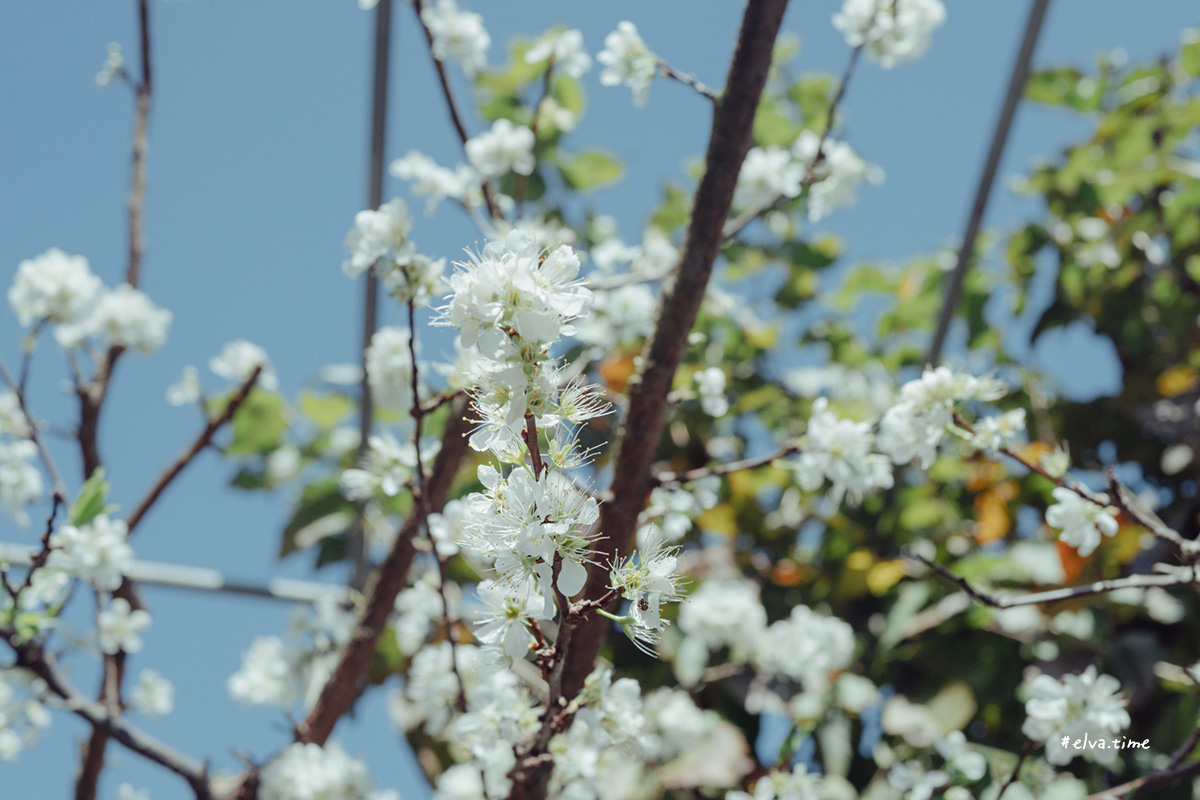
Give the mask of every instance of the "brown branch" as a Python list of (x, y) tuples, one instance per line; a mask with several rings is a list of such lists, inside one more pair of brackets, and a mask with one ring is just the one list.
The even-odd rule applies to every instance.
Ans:
[(133, 533), (135, 528), (172, 482), (200, 453), (210, 445), (215, 434), (230, 421), (238, 409), (246, 400), (254, 388), (263, 369), (261, 364), (256, 366), (217, 416), (211, 418), (192, 443), (160, 476), (129, 517), (127, 523), (129, 534)]
[(1140, 790), (1168, 784), (1200, 773), (1200, 760), (1152, 772), (1147, 775), (1112, 788), (1101, 791), (1088, 796), (1085, 800), (1110, 800), (1128, 795)]
[[(633, 389), (616, 459), (611, 502), (603, 505), (599, 527), (605, 536), (598, 561), (613, 562), (631, 548), (638, 516), (655, 482), (652, 472), (655, 454), (665, 421), (666, 399), (686, 347), (686, 339), (695, 322), (722, 240), (722, 226), (728, 217), (738, 174), (752, 141), (752, 124), (767, 77), (774, 43), (787, 4), (786, 0), (750, 0), (745, 11), (725, 90), (715, 106), (705, 170), (694, 199), (692, 215), (673, 282), (664, 295), (655, 330)], [(578, 692), (592, 668), (608, 628), (606, 619), (596, 614), (577, 626), (561, 624), (555, 644), (560, 657), (551, 673), (545, 717), (558, 714)], [(552, 766), (541, 759), (549, 738), (541, 735), (514, 769), (513, 798), (545, 798)], [(583, 600), (597, 599), (607, 592), (607, 571), (593, 565)]]
[(975, 242), (985, 213), (992, 187), (1025, 84), (1029, 66), (1050, 0), (1032, 0), (1029, 14), (1019, 51), (1013, 66), (999, 119), (996, 124), (984, 168), (980, 176), (971, 210), (958, 254), (956, 264), (947, 281), (944, 298), (927, 361), (931, 365), (937, 365), (960, 296), (965, 277), (974, 253)]
[(1160, 519), (1153, 511), (1145, 507), (1140, 500), (1118, 481), (1114, 470), (1110, 467), (1107, 471), (1107, 480), (1110, 493), (1116, 506), (1137, 523), (1150, 531), (1157, 537), (1176, 547), (1184, 556), (1193, 561), (1200, 555), (1200, 541), (1186, 539)]
[(1037, 747), (1036, 743), (1030, 741), (1024, 744), (1011, 774), (1001, 787), (995, 800), (1002, 800), (1005, 793), (1011, 785), (1017, 781), (1021, 767), (1028, 757)]
[(13, 631), (0, 629), (0, 634), (9, 644), (16, 655), (16, 666), (29, 670), (44, 682), (48, 690), (63, 700), (65, 708), (83, 719), (97, 731), (104, 731), (105, 739), (111, 738), (132, 751), (184, 778), (199, 800), (209, 800), (212, 796), (206, 765), (178, 752), (153, 737), (126, 723), (122, 718), (99, 703), (89, 700), (60, 675), (47, 655), (38, 644), (20, 642)]
[(525, 426), (522, 432), (524, 440), (530, 454), (535, 480), (539, 479), (542, 472), (548, 469), (541, 456), (538, 431), (534, 415), (526, 410), (525, 417)]
[(765, 466), (799, 451), (799, 442), (793, 442), (770, 453), (759, 456), (707, 467), (703, 467), (681, 472), (667, 472), (658, 474), (654, 479), (658, 485), (671, 484), (682, 484), (714, 476), (721, 476), (734, 472)]
[(1181, 586), (1200, 583), (1200, 571), (1194, 566), (1178, 570), (1168, 574), (1128, 576), (1124, 578), (1099, 581), (1088, 584), (1015, 596), (998, 596), (972, 585), (969, 581), (936, 562), (916, 553), (906, 552), (906, 556), (921, 563), (942, 577), (958, 586), (964, 593), (977, 602), (994, 608), (1001, 609), (1046, 603), (1057, 603), (1082, 597), (1103, 594), (1127, 588), (1144, 588)]
[(693, 75), (674, 68), (660, 58), (657, 62), (658, 69), (665, 76), (690, 87), (709, 100), (715, 103), (718, 99), (717, 93)]
[(423, 493), (426, 501), (415, 504), (405, 520), (387, 557), (377, 570), (354, 628), (354, 634), (342, 653), (338, 663), (307, 717), (297, 729), (297, 741), (324, 744), (337, 722), (350, 708), (359, 692), (359, 684), (368, 667), (394, 607), (395, 599), (404, 588), (415, 551), (415, 537), (425, 521), (424, 510), (435, 513), (444, 507), (450, 487), (467, 450), (466, 439), (468, 424), (464, 418), (467, 408), (464, 400), (452, 405), (439, 451)]
[[(452, 123), (464, 148), (470, 137), (458, 109), (443, 62), (433, 54), (433, 40), (432, 35), (421, 16), (425, 4), (420, 0), (412, 0), (412, 4), (429, 49)], [(491, 219), (496, 220), (503, 217), (493, 198), (488, 181), (485, 178), (482, 182), (482, 193)]]
[[(139, 287), (144, 246), (143, 225), (149, 116), (153, 97), (152, 51), (148, 0), (137, 0), (142, 74), (136, 85), (136, 106), (132, 147), (130, 188), (127, 201), (129, 242), (126, 282), (134, 288)], [(76, 390), (80, 403), (80, 424), (77, 436), (80, 446), (85, 481), (102, 464), (98, 446), (99, 419), (116, 364), (125, 349), (120, 346), (112, 346), (107, 351), (103, 363), (86, 387), (77, 383)], [(76, 786), (76, 800), (94, 800), (104, 760), (104, 751), (110, 734), (102, 727), (96, 726), (87, 744)], [(105, 673), (99, 701), (112, 709), (119, 705), (120, 682), (123, 675), (124, 653), (105, 658)], [(135, 608), (140, 606), (132, 583), (124, 580), (117, 594), (128, 599)]]

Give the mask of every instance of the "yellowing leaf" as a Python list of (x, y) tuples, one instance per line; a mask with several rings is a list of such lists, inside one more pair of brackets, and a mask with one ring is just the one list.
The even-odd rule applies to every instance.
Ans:
[(895, 560), (877, 562), (867, 571), (866, 582), (869, 589), (875, 596), (881, 596), (906, 575), (905, 565), (902, 560), (894, 559)]
[(1161, 396), (1168, 398), (1174, 397), (1194, 389), (1200, 385), (1200, 376), (1190, 367), (1186, 365), (1177, 365), (1166, 370), (1157, 378), (1156, 387)]

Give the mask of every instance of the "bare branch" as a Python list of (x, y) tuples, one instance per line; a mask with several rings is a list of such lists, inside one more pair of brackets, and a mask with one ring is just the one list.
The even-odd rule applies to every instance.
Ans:
[(796, 441), (782, 447), (775, 451), (759, 456), (707, 467), (703, 467), (683, 472), (669, 472), (657, 474), (654, 479), (658, 485), (687, 483), (713, 476), (722, 476), (738, 471), (747, 470), (769, 465), (776, 461), (799, 451), (799, 442)]
[(199, 800), (209, 800), (212, 796), (206, 766), (174, 749), (125, 722), (120, 716), (111, 712), (99, 703), (89, 700), (63, 678), (43, 650), (37, 644), (20, 642), (13, 631), (0, 629), (0, 635), (9, 643), (17, 657), (16, 665), (30, 671), (44, 682), (50, 691), (64, 701), (65, 708), (88, 722), (95, 731), (102, 731), (105, 739), (112, 738), (130, 750), (162, 766), (183, 778), (189, 785)]
[(978, 603), (999, 609), (1047, 603), (1057, 603), (1082, 597), (1103, 594), (1127, 588), (1161, 588), (1188, 585), (1200, 583), (1200, 570), (1195, 566), (1175, 569), (1165, 574), (1145, 575), (1134, 575), (1123, 578), (1100, 581), (1078, 586), (1012, 596), (1000, 596), (978, 588), (942, 565), (916, 553), (906, 552), (906, 556), (923, 564), (947, 580), (957, 585), (967, 595)]
[(1110, 467), (1107, 472), (1107, 481), (1111, 496), (1119, 509), (1140, 525), (1151, 531), (1154, 535), (1176, 547), (1184, 556), (1193, 561), (1200, 555), (1200, 542), (1183, 538), (1178, 532), (1171, 528), (1118, 481), (1114, 470)]
[(127, 524), (130, 535), (173, 480), (209, 445), (217, 432), (230, 421), (238, 409), (246, 400), (255, 386), (263, 369), (263, 365), (257, 365), (245, 380), (218, 415), (211, 418), (193, 442), (161, 475), (129, 517)]
[(660, 58), (657, 62), (658, 69), (665, 76), (690, 87), (698, 93), (714, 103), (719, 99), (715, 91), (700, 81), (694, 75), (676, 69)]
[[(633, 388), (614, 469), (612, 501), (603, 505), (599, 527), (605, 534), (598, 560), (611, 562), (631, 548), (638, 515), (655, 483), (652, 472), (654, 457), (665, 421), (666, 400), (701, 304), (722, 239), (722, 227), (728, 217), (738, 174), (752, 142), (752, 124), (769, 71), (774, 42), (787, 4), (786, 0), (750, 0), (747, 5), (724, 93), (716, 105), (704, 173), (692, 204), (692, 215), (674, 279), (663, 298), (653, 336)], [(607, 630), (606, 620), (595, 614), (577, 626), (561, 624), (555, 646), (560, 657), (548, 679), (549, 692), (543, 719), (562, 715), (590, 672)], [(544, 729), (514, 768), (511, 798), (545, 798), (552, 766), (543, 757), (549, 738)], [(601, 598), (608, 590), (606, 570), (593, 566), (582, 600)]]

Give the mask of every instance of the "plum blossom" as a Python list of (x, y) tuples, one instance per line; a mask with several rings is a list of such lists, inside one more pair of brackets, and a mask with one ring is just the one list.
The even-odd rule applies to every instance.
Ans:
[(123, 598), (115, 598), (109, 605), (97, 615), (97, 631), (101, 651), (110, 655), (120, 652), (135, 653), (141, 650), (143, 643), (141, 637), (142, 632), (149, 627), (151, 620), (149, 613), (142, 609), (132, 609), (130, 603)]
[(597, 56), (597, 61), (605, 66), (600, 75), (601, 84), (608, 86), (625, 84), (633, 90), (635, 106), (645, 105), (650, 84), (658, 71), (658, 58), (645, 44), (633, 23), (627, 20), (619, 23), (617, 28), (608, 34), (604, 42), (605, 47)]
[(228, 381), (240, 384), (246, 381), (257, 367), (262, 367), (256, 385), (267, 391), (275, 391), (278, 387), (278, 380), (272, 369), (269, 357), (264, 349), (244, 339), (239, 339), (226, 344), (218, 354), (210, 360), (209, 367), (216, 375)]
[(19, 263), (12, 287), (8, 291), (9, 302), (21, 325), (27, 327), (42, 319), (55, 323), (74, 323), (88, 309), (101, 288), (101, 280), (91, 272), (87, 259), (82, 256), (71, 256), (55, 247), (36, 257)]
[(432, 38), (432, 50), (434, 57), (441, 61), (449, 60), (458, 63), (468, 77), (472, 77), (487, 64), (487, 51), (492, 41), (479, 14), (460, 10), (454, 0), (436, 0), (421, 9), (421, 20)]
[[(1115, 536), (1119, 528), (1117, 520), (1109, 508), (1088, 500), (1066, 487), (1056, 487), (1051, 494), (1057, 502), (1046, 511), (1046, 522), (1052, 527), (1060, 529), (1059, 539), (1076, 549), (1080, 556), (1088, 556), (1094, 552), (1104, 537)], [(1098, 495), (1097, 500), (1107, 504), (1107, 495)]]
[(515, 125), (510, 121), (502, 118), (495, 121), (490, 129), (468, 140), (464, 146), (466, 156), (472, 167), (485, 177), (497, 177), (513, 172), (522, 175), (532, 174), (535, 164), (533, 150), (535, 139), (534, 133), (527, 126)]
[(1025, 705), (1027, 717), (1022, 727), (1023, 734), (1033, 740), (1045, 743), (1047, 760), (1055, 766), (1066, 766), (1078, 755), (1106, 766), (1118, 758), (1117, 749), (1090, 748), (1077, 750), (1062, 744), (1064, 738), (1070, 741), (1088, 736), (1091, 740), (1104, 740), (1127, 729), (1131, 722), (1126, 706), (1127, 700), (1119, 694), (1120, 684), (1114, 677), (1099, 672), (1092, 664), (1081, 674), (1067, 674), (1060, 680), (1045, 674), (1038, 675), (1030, 685), (1030, 696)]
[(48, 562), (51, 567), (63, 570), (90, 583), (97, 589), (103, 591), (112, 591), (118, 588), (133, 562), (133, 551), (127, 542), (128, 530), (125, 520), (111, 518), (104, 513), (85, 524), (77, 527), (68, 525), (61, 528), (52, 535), (51, 542), (56, 549), (52, 551)]
[(901, 63), (919, 58), (929, 49), (932, 31), (941, 26), (945, 20), (946, 10), (941, 0), (845, 0), (841, 11), (833, 16), (833, 24), (844, 36), (848, 44), (853, 47), (865, 46), (868, 58), (879, 63), (886, 70)]
[(552, 63), (554, 68), (573, 78), (578, 79), (592, 67), (592, 59), (584, 48), (582, 32), (577, 29), (548, 31), (534, 43), (525, 54), (525, 62), (532, 64), (548, 61)]

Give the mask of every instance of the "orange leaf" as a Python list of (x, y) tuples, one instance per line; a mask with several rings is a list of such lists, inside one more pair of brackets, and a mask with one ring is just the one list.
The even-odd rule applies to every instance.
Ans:
[(976, 521), (975, 536), (978, 543), (984, 544), (1004, 538), (1010, 529), (1010, 521), (1007, 511), (1007, 504), (1000, 491), (990, 490), (978, 495), (974, 502)]
[(1067, 584), (1072, 583), (1078, 579), (1082, 572), (1087, 559), (1079, 555), (1074, 548), (1058, 539), (1056, 544), (1065, 575)]
[(605, 359), (599, 366), (599, 371), (604, 380), (606, 387), (612, 391), (619, 393), (624, 393), (635, 370), (634, 360), (635, 356), (631, 353), (617, 353)]

